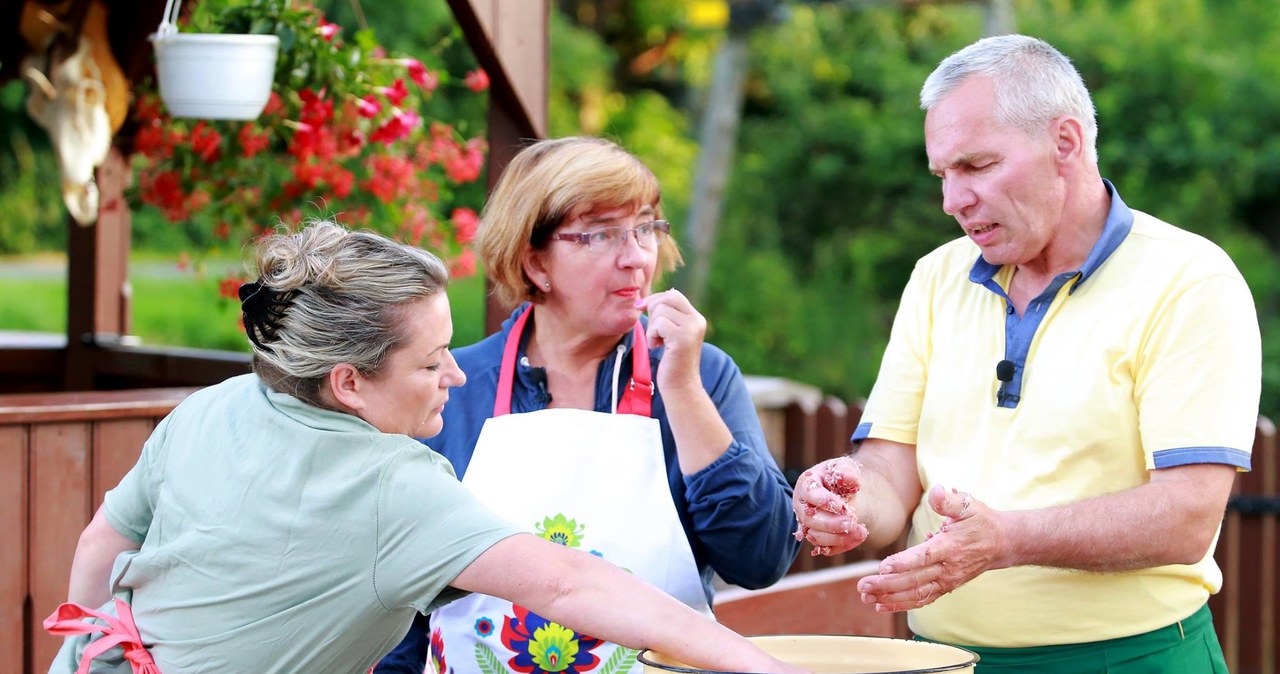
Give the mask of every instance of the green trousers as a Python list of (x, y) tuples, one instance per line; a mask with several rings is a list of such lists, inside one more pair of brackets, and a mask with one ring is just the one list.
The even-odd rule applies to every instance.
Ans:
[[(1023, 648), (987, 648), (960, 645), (981, 657), (976, 669), (977, 674), (1128, 674), (1228, 674), (1223, 654), (1213, 627), (1211, 614), (1207, 604), (1187, 618), (1165, 627), (1134, 636), (1081, 644)], [(917, 636), (918, 640), (929, 641)]]

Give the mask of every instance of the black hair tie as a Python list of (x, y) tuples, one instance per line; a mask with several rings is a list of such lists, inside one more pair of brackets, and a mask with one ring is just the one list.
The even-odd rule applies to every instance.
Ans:
[(275, 291), (257, 281), (242, 284), (237, 292), (241, 301), (244, 327), (249, 340), (259, 348), (270, 351), (271, 347), (264, 342), (276, 341), (278, 331), (286, 310), (292, 303), (297, 291)]

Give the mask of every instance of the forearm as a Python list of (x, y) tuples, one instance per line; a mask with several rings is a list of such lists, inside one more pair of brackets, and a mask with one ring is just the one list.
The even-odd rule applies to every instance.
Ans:
[[(772, 671), (761, 655), (745, 644), (737, 634), (701, 615), (653, 586), (618, 568), (592, 557), (584, 565), (600, 569), (582, 569), (560, 578), (573, 580), (554, 594), (542, 609), (534, 608), (536, 612), (572, 628), (635, 649), (649, 649), (674, 656), (691, 666), (720, 671)], [(618, 611), (619, 606), (627, 607), (626, 611)]]
[(681, 472), (686, 475), (691, 475), (705, 468), (722, 456), (734, 440), (733, 434), (722, 418), (710, 396), (700, 383), (662, 391), (667, 418), (677, 447), (677, 454)]
[(909, 525), (913, 511), (920, 500), (922, 491), (915, 470), (913, 447), (881, 440), (867, 440), (851, 456), (861, 465), (862, 475), (861, 486), (854, 500), (853, 508), (859, 520), (869, 530), (865, 545), (871, 548), (884, 548), (896, 542), (904, 533)]
[(542, 616), (578, 631), (635, 649), (650, 648), (670, 655), (696, 667), (727, 671), (781, 671), (778, 663), (737, 635), (633, 575), (591, 554), (561, 547), (523, 533), (500, 541), (474, 561), (451, 583), (458, 588), (497, 596), (526, 607)]
[(997, 568), (1020, 565), (1036, 565), (1100, 572), (1115, 572), (1175, 564), (1193, 564), (1205, 556), (1221, 521), (1235, 472), (1231, 466), (1204, 464), (1155, 471), (1151, 482), (1129, 490), (1044, 509), (1006, 512), (1001, 514), (1006, 554), (997, 561)]
[(139, 548), (138, 544), (115, 531), (107, 521), (103, 508), (99, 508), (94, 517), (81, 535), (72, 563), (67, 600), (86, 607), (96, 608), (106, 603), (110, 598), (110, 574), (116, 558), (122, 552)]

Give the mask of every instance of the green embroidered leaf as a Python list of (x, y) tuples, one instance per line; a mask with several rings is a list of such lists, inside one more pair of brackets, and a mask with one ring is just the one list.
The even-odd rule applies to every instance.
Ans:
[(477, 663), (482, 674), (506, 674), (506, 670), (500, 661), (491, 649), (480, 643), (475, 644), (475, 655)]
[(638, 651), (633, 649), (627, 648), (619, 645), (614, 651), (600, 671), (600, 674), (626, 674), (632, 667), (635, 663), (638, 655)]

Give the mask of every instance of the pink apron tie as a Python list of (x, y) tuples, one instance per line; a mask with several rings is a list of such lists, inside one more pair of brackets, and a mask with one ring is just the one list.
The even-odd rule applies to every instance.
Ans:
[[(638, 320), (633, 327), (633, 366), (632, 375), (618, 404), (617, 413), (622, 414), (632, 414), (650, 418), (654, 391), (646, 336), (641, 324)], [(517, 317), (505, 342), (496, 396), (493, 417), (502, 416), (510, 413), (516, 358), (522, 333), (534, 307), (530, 306), (528, 310)]]
[[(124, 648), (124, 658), (131, 664), (134, 674), (161, 674), (151, 655), (144, 646), (129, 604), (117, 598), (114, 602), (119, 618), (72, 603), (62, 603), (43, 623), (44, 629), (54, 635), (63, 636), (101, 632), (103, 636), (89, 644), (84, 651), (76, 674), (87, 674), (92, 660), (117, 644)], [(104, 621), (105, 625), (83, 622), (82, 618), (92, 617)]]

